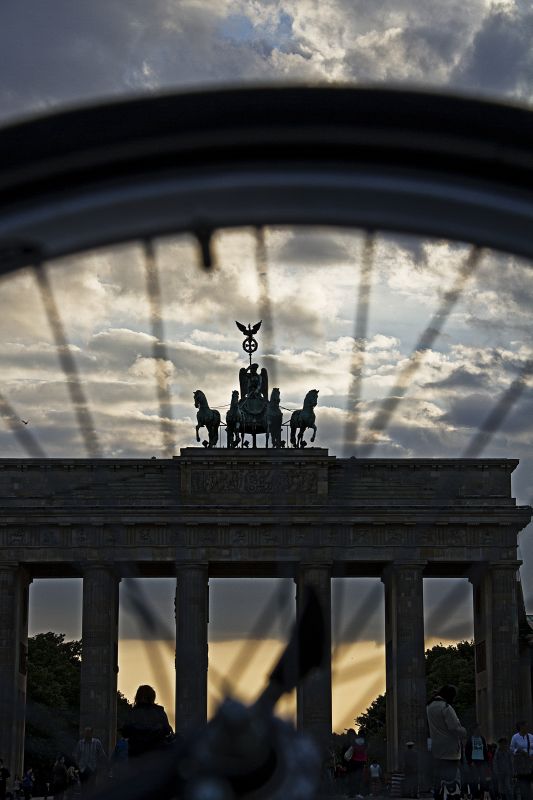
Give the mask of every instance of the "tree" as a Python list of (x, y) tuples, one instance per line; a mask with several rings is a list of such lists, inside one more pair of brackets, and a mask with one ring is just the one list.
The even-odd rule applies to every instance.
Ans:
[[(475, 718), (475, 665), (474, 656), (475, 650), (473, 642), (464, 641), (453, 645), (446, 646), (439, 644), (426, 651), (425, 658), (428, 700), (439, 687), (447, 683), (455, 684), (458, 688), (457, 700), (454, 705), (459, 717), (464, 724), (471, 725)], [(359, 732), (368, 739), (377, 741), (385, 738), (386, 724), (386, 694), (378, 696), (363, 713), (354, 720)]]
[(384, 734), (386, 719), (386, 694), (381, 694), (376, 698), (364, 712), (355, 719), (355, 722), (358, 727), (358, 732), (366, 738), (377, 735)]
[(81, 641), (65, 642), (65, 635), (49, 632), (31, 637), (28, 642), (27, 708), (26, 712), (25, 767), (31, 766), (40, 773), (47, 773), (58, 753), (71, 754), (74, 748), (78, 731), (81, 660)]
[(471, 725), (475, 718), (476, 695), (475, 690), (475, 648), (473, 642), (464, 641), (450, 646), (437, 645), (430, 650), (426, 651), (426, 668), (428, 700), (443, 684), (454, 684), (458, 689), (457, 699), (454, 703), (454, 707), (463, 723)]
[[(25, 765), (33, 767), (44, 778), (48, 778), (53, 763), (58, 754), (71, 755), (79, 735), (80, 686), (82, 642), (78, 640), (65, 641), (65, 635), (52, 632), (47, 632), (31, 637), (28, 642), (27, 706), (26, 715)], [(119, 691), (117, 695), (119, 722), (131, 705)]]

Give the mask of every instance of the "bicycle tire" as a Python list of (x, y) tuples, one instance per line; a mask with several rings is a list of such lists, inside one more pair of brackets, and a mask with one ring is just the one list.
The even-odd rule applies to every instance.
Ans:
[(25, 265), (128, 240), (192, 231), (202, 239), (214, 229), (247, 225), (314, 224), (348, 226), (464, 241), (528, 257), (533, 257), (533, 113), (527, 109), (466, 98), (407, 91), (308, 87), (212, 91), (147, 97), (61, 112), (12, 125), (0, 131), (0, 274)]

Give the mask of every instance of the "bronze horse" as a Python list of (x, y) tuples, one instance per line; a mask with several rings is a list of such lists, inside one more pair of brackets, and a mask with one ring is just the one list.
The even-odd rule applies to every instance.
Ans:
[(266, 447), (268, 448), (270, 435), (272, 439), (272, 447), (276, 449), (284, 447), (281, 432), (283, 417), (280, 407), (280, 392), (279, 388), (273, 388), (267, 409)]
[(199, 409), (197, 413), (196, 441), (200, 443), (199, 428), (206, 426), (208, 432), (209, 440), (203, 442), (204, 447), (214, 448), (218, 441), (218, 432), (221, 420), (219, 411), (215, 409), (210, 409), (205, 394), (200, 390), (196, 390), (193, 395), (195, 407)]
[[(296, 448), (305, 448), (307, 444), (304, 438), (304, 433), (307, 428), (313, 428), (313, 434), (310, 441), (314, 442), (316, 435), (316, 430), (314, 408), (317, 404), (319, 390), (313, 389), (306, 394), (303, 409), (294, 411), (291, 417), (290, 424), (290, 428), (291, 432), (290, 437), (291, 445)], [(295, 435), (298, 428), (298, 436)]]
[(232, 393), (231, 405), (226, 415), (226, 421), (227, 443), (228, 448), (235, 448), (242, 444), (244, 437), (244, 418), (239, 406), (239, 392), (235, 389)]

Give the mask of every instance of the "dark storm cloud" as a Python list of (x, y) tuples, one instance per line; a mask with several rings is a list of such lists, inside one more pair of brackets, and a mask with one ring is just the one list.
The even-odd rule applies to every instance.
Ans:
[(526, 10), (521, 12), (514, 10), (512, 12), (494, 11), (487, 16), (476, 34), (470, 47), (463, 55), (452, 75), (452, 82), (457, 85), (498, 94), (523, 94), (530, 97), (533, 77), (533, 52), (531, 46), (533, 35), (533, 12)]
[(276, 258), (279, 262), (309, 266), (322, 266), (329, 263), (345, 262), (351, 258), (346, 248), (332, 237), (309, 230), (293, 234), (276, 253)]
[[(474, 392), (463, 396), (457, 396), (450, 401), (449, 410), (442, 416), (442, 421), (463, 428), (471, 428), (473, 432), (479, 429), (494, 407), (499, 397), (496, 393), (489, 394), (478, 392)], [(524, 396), (512, 409), (510, 414), (502, 421), (500, 432), (504, 434), (517, 434), (521, 436), (527, 435), (528, 439), (533, 429), (533, 399), (529, 396)]]
[(429, 579), (424, 582), (424, 608), (426, 635), (447, 639), (470, 639), (473, 635), (473, 611), (472, 588), (465, 574), (465, 579)]
[(439, 381), (430, 382), (426, 384), (427, 388), (452, 390), (469, 389), (478, 389), (487, 388), (488, 380), (485, 374), (470, 371), (467, 366), (461, 366), (451, 371), (447, 377)]
[(312, 53), (293, 34), (289, 16), (281, 12), (271, 24), (264, 24), (255, 30), (252, 17), (251, 28), (240, 37), (225, 35), (222, 26), (226, 18), (228, 3), (205, 5), (175, 0), (152, 0), (149, 6), (142, 0), (95, 0), (87, 4), (74, 4), (66, 0), (50, 0), (46, 4), (20, 0), (5, 0), (2, 6), (0, 43), (3, 66), (0, 77), (0, 96), (2, 115), (7, 117), (52, 105), (76, 103), (90, 99), (147, 90), (214, 82), (234, 82), (240, 79), (267, 78), (270, 73), (277, 73), (275, 53), (279, 51), (309, 72), (305, 65)]
[(67, 640), (78, 639), (81, 635), (82, 589), (82, 579), (34, 579), (30, 587), (30, 602), (29, 625), (30, 635), (51, 630), (64, 633)]

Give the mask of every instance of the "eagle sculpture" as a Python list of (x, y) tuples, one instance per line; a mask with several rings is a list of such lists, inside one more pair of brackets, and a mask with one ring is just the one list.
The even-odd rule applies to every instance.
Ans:
[(244, 335), (250, 337), (256, 334), (259, 330), (263, 321), (261, 320), (252, 327), (249, 323), (247, 328), (243, 323), (235, 321), (238, 328)]

